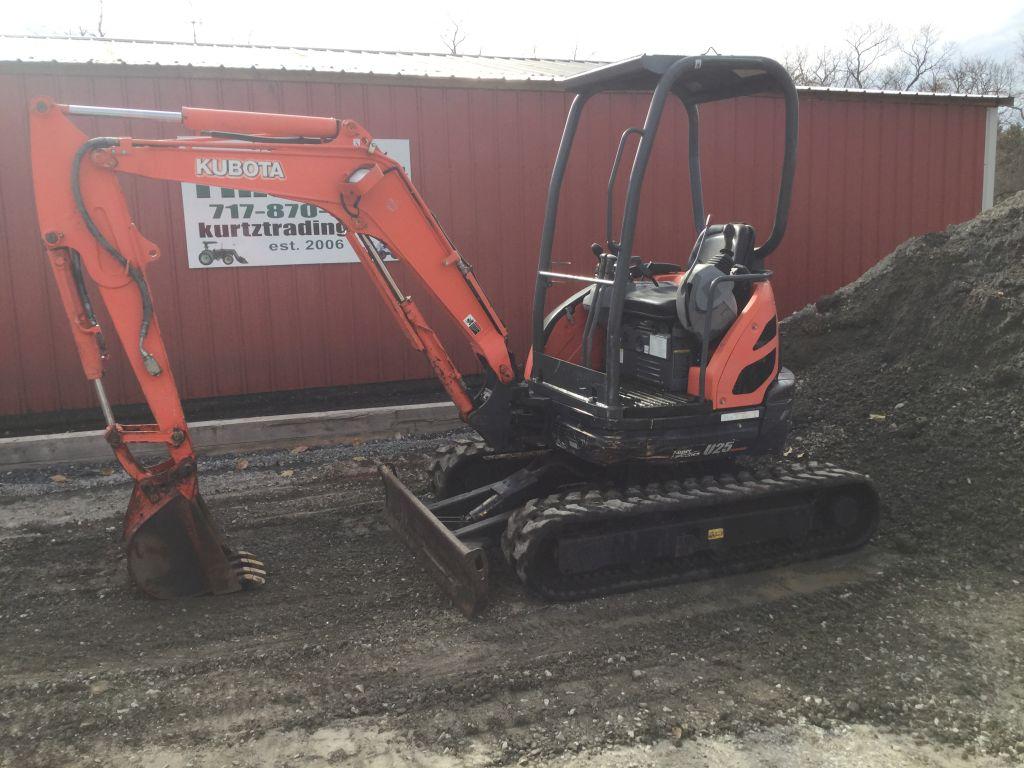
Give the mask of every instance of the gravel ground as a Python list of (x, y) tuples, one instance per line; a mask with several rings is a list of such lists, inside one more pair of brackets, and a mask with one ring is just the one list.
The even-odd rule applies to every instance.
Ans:
[(269, 563), (270, 583), (257, 593), (166, 603), (149, 602), (130, 588), (120, 552), (119, 517), (130, 491), (120, 474), (103, 467), (66, 467), (0, 476), (0, 639), (0, 764), (14, 766), (141, 765), (165, 766), (476, 765), (908, 765), (1011, 764), (1024, 754), (1024, 602), (1020, 569), (978, 559), (966, 570), (938, 552), (903, 553), (875, 545), (852, 555), (765, 572), (572, 604), (547, 605), (525, 596), (498, 561), (494, 603), (479, 620), (467, 621), (451, 609), (381, 520), (376, 461), (392, 461), (412, 487), (424, 488), (428, 455), (450, 435), (427, 439), (203, 460), (200, 469), (206, 497), (233, 541), (258, 553)]

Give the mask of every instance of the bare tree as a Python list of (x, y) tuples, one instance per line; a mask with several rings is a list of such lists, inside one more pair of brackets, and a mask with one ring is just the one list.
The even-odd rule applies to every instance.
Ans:
[(810, 53), (805, 49), (797, 49), (786, 56), (785, 65), (798, 85), (833, 86), (864, 88), (878, 87), (893, 90), (951, 92), (982, 94), (1012, 95), (1023, 87), (1021, 81), (1024, 76), (1024, 31), (1020, 35), (1016, 61), (1000, 61), (994, 58), (963, 56), (954, 45), (942, 41), (937, 30), (929, 25), (922, 26), (911, 36), (903, 38), (889, 25), (877, 23), (851, 29), (847, 34), (845, 47), (837, 52), (824, 47), (819, 53)]
[(465, 33), (462, 33), (460, 23), (451, 19), (449, 27), (444, 34), (441, 35), (441, 40), (448, 52), (453, 55), (458, 55), (458, 47), (465, 41), (466, 37)]
[[(104, 11), (103, 0), (98, 0), (98, 17), (96, 25), (94, 29), (79, 25), (78, 30), (78, 36), (83, 37), (93, 37), (104, 38), (105, 34), (103, 29), (104, 19)], [(68, 34), (74, 34), (70, 29)]]
[[(201, 13), (197, 13), (194, 4), (191, 0), (186, 0), (187, 13), (184, 17), (190, 26), (192, 35), (193, 43), (198, 43), (198, 29), (203, 23), (201, 20)], [(252, 32), (250, 27), (250, 37)]]
[(1018, 124), (1024, 123), (1024, 29), (1019, 34), (1016, 61), (1017, 78), (1016, 79), (1016, 86), (1014, 94), (1015, 98), (1015, 105), (1005, 110), (1012, 114)]
[(847, 49), (842, 56), (843, 84), (847, 87), (868, 88), (877, 86), (878, 64), (899, 47), (899, 38), (894, 28), (888, 24), (875, 23), (867, 25), (854, 27), (848, 30), (846, 40)]
[(826, 47), (813, 56), (805, 49), (798, 49), (787, 54), (784, 63), (797, 85), (808, 85), (828, 87), (842, 85), (842, 64), (839, 56)]
[(947, 64), (942, 71), (942, 90), (957, 93), (1010, 95), (1014, 88), (1016, 77), (1016, 70), (1011, 62), (1000, 62), (988, 57), (961, 56)]
[(908, 40), (899, 40), (896, 47), (897, 55), (894, 61), (881, 72), (879, 80), (880, 87), (892, 90), (935, 90), (927, 84), (934, 84), (941, 79), (941, 73), (953, 58), (956, 50), (952, 44), (942, 42), (938, 31), (932, 25), (924, 25)]
[(807, 48), (800, 48), (796, 49), (791, 49), (787, 51), (783, 60), (783, 65), (790, 75), (796, 85), (810, 85), (809, 79), (807, 74), (809, 54)]

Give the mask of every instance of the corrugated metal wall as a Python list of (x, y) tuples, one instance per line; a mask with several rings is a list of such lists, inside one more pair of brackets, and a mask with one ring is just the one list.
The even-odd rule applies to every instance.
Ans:
[[(30, 179), (26, 107), (31, 95), (50, 95), (63, 102), (169, 109), (187, 105), (352, 117), (380, 137), (411, 139), (413, 179), (506, 320), (521, 360), (525, 356), (535, 262), (549, 172), (569, 98), (552, 90), (342, 83), (295, 74), (214, 77), (50, 67), (0, 73), (0, 346), (0, 416), (92, 406), (93, 395), (83, 378), (38, 238)], [(148, 270), (156, 305), (183, 398), (191, 398), (430, 377), (429, 367), (404, 343), (358, 265), (319, 265), (202, 271), (186, 268), (180, 192), (175, 184), (129, 179), (124, 185), (142, 232), (163, 247), (164, 258)], [(980, 210), (985, 107), (972, 103), (803, 94), (797, 180), (788, 235), (772, 263), (780, 309), (785, 314), (855, 278), (905, 238), (970, 218)], [(766, 237), (774, 210), (783, 116), (776, 99), (747, 100), (708, 107), (703, 112), (705, 204), (716, 220), (748, 220)], [(618, 132), (642, 119), (647, 99), (629, 94), (593, 98), (584, 117), (563, 199), (556, 258), (579, 270), (591, 269), (590, 243), (603, 239), (603, 195)], [(637, 253), (661, 261), (684, 260), (694, 238), (686, 176), (686, 127), (678, 108), (663, 122), (646, 186)], [(467, 373), (477, 366), (421, 285), (411, 290)], [(115, 402), (139, 402), (140, 392), (115, 348), (106, 382)], [(157, 135), (162, 129), (151, 122), (83, 120), (87, 134)], [(413, 279), (398, 265), (399, 280)]]

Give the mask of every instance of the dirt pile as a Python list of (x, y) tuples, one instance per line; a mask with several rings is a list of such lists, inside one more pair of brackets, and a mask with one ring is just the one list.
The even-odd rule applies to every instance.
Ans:
[(879, 537), (882, 544), (904, 550), (981, 552), (1009, 565), (1024, 547), (1024, 195), (1020, 193), (967, 223), (909, 240), (855, 282), (784, 321), (784, 363), (795, 371), (800, 383), (789, 456), (827, 460), (867, 472), (878, 481), (886, 507)]

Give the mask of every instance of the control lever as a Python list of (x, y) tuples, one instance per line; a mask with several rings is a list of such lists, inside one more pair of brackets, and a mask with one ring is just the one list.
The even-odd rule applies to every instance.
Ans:
[(595, 271), (595, 276), (599, 278), (606, 278), (609, 266), (609, 258), (610, 254), (606, 253), (604, 247), (597, 243), (591, 244), (591, 250), (597, 260), (597, 265)]
[(734, 256), (733, 244), (736, 237), (736, 228), (730, 223), (725, 226), (723, 230), (724, 246), (720, 252), (729, 256), (730, 258)]
[(639, 270), (642, 276), (648, 278), (657, 287), (659, 284), (653, 272), (652, 268), (653, 262), (650, 261), (646, 262), (639, 261)]

